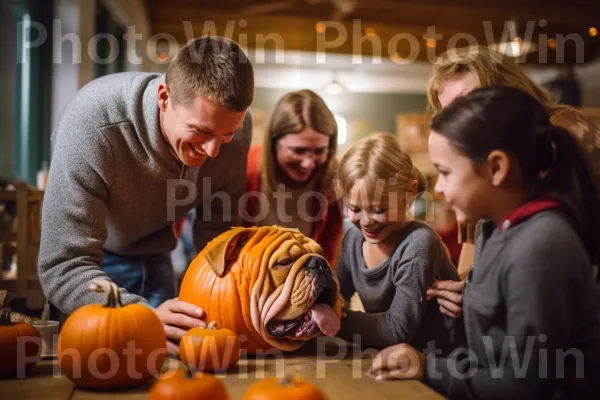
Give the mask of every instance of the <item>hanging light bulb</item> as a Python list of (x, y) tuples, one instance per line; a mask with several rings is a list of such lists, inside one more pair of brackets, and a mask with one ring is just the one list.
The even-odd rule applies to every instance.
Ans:
[(337, 75), (335, 71), (333, 71), (333, 76), (332, 81), (324, 85), (323, 90), (327, 95), (339, 95), (345, 93), (349, 91), (343, 84), (338, 81), (336, 77)]

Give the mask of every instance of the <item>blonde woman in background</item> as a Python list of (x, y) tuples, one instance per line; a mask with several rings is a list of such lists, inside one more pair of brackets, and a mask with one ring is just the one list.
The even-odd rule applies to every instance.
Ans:
[[(596, 185), (600, 187), (600, 132), (596, 126), (573, 107), (557, 104), (550, 93), (530, 79), (518, 63), (513, 59), (487, 47), (476, 46), (450, 50), (438, 58), (434, 65), (428, 88), (428, 102), (431, 110), (435, 115), (457, 98), (465, 95), (477, 88), (498, 84), (519, 88), (534, 97), (543, 105), (550, 116), (550, 120), (553, 125), (562, 127), (577, 138), (585, 152), (596, 178)], [(437, 297), (443, 312), (448, 315), (458, 316), (462, 313), (461, 308), (463, 282), (436, 282), (428, 292), (428, 297)], [(473, 262), (475, 227), (472, 225), (460, 228), (461, 241), (463, 241), (463, 253), (467, 255), (462, 257), (457, 268), (463, 277)]]
[(335, 158), (338, 128), (334, 116), (325, 103), (317, 94), (309, 90), (302, 90), (285, 94), (275, 106), (264, 140), (264, 145), (252, 147), (248, 155), (247, 174), (247, 191), (255, 193), (248, 198), (245, 219), (246, 226), (278, 225), (296, 228), (319, 243), (323, 249), (323, 254), (332, 266), (336, 266), (339, 253), (342, 232), (343, 218), (340, 205), (335, 199), (333, 187), (333, 178), (337, 164)]

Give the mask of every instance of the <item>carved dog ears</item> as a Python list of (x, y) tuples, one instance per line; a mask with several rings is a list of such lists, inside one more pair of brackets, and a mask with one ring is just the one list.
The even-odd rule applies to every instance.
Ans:
[(247, 242), (258, 230), (256, 227), (248, 228), (243, 228), (234, 228), (220, 235), (209, 243), (204, 252), (204, 257), (211, 267), (217, 276), (222, 276), (229, 265), (237, 259), (242, 248)]

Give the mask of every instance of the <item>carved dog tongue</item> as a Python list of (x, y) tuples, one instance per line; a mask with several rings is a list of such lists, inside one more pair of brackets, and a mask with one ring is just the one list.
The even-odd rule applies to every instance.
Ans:
[(334, 311), (329, 305), (322, 303), (315, 303), (311, 309), (311, 317), (317, 324), (320, 330), (327, 336), (335, 336), (340, 328), (340, 321)]

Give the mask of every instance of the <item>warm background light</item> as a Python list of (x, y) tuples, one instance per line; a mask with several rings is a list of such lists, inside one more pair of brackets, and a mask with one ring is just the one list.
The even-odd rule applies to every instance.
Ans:
[(390, 59), (394, 62), (398, 63), (404, 61), (404, 59), (400, 54), (400, 53), (396, 51), (390, 57)]

